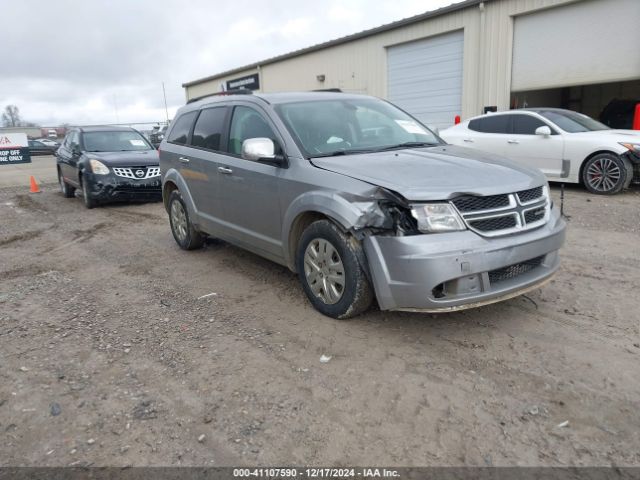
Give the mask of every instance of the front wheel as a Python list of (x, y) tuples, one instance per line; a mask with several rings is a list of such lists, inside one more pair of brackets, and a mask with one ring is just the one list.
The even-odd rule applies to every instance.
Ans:
[(91, 197), (89, 193), (89, 187), (88, 182), (85, 178), (81, 178), (81, 185), (83, 196), (83, 200), (84, 204), (87, 209), (91, 209), (98, 205), (96, 200)]
[(184, 250), (192, 250), (202, 247), (204, 242), (204, 238), (193, 226), (190, 220), (186, 206), (182, 197), (178, 190), (174, 190), (169, 197), (169, 210), (170, 224), (173, 236), (177, 244)]
[(626, 166), (622, 159), (616, 155), (611, 153), (602, 153), (590, 158), (584, 165), (582, 177), (583, 182), (588, 191), (595, 194), (608, 195), (617, 194), (624, 188), (628, 174)]
[(60, 187), (61, 192), (65, 198), (74, 198), (75, 196), (75, 187), (70, 186), (64, 179), (61, 173), (60, 169), (59, 168), (57, 172), (58, 174), (58, 179)]
[(361, 259), (365, 259), (360, 243), (354, 238), (343, 232), (334, 224), (327, 220), (320, 220), (309, 225), (302, 234), (298, 247), (296, 258), (296, 267), (305, 293), (314, 307), (323, 314), (338, 319), (347, 319), (361, 314), (371, 306), (373, 299), (373, 291), (361, 265)]

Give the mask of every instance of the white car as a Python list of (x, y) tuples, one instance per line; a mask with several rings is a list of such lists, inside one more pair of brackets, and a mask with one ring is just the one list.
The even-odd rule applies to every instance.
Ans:
[(538, 168), (547, 176), (548, 180), (583, 184), (590, 192), (600, 194), (615, 194), (628, 187), (632, 180), (640, 181), (640, 130), (613, 130), (601, 123), (583, 114), (568, 110), (552, 108), (528, 108), (488, 114), (472, 118), (440, 132), (440, 136), (451, 144), (465, 146), (500, 155), (520, 164)]
[(59, 145), (59, 143), (53, 140), (46, 138), (38, 138), (40, 139), (36, 139), (36, 141), (40, 142), (48, 146), (54, 147), (58, 147)]

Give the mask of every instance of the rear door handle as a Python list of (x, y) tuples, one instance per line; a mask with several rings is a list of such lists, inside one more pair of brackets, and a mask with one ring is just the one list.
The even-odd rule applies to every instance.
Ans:
[(184, 163), (189, 163), (190, 161), (190, 159), (186, 157), (179, 157), (179, 162)]
[(517, 140), (508, 140), (508, 143), (511, 144), (519, 144), (519, 141)]
[(218, 167), (218, 171), (223, 174), (232, 174), (233, 172), (233, 170), (229, 168), (223, 167)]
[(464, 142), (473, 143), (474, 141), (475, 140), (469, 139), (463, 139)]

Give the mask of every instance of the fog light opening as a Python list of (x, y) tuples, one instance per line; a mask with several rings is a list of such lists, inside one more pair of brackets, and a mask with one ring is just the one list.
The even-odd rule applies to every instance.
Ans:
[(432, 289), (432, 296), (437, 299), (442, 298), (446, 296), (445, 287), (445, 283), (441, 283)]

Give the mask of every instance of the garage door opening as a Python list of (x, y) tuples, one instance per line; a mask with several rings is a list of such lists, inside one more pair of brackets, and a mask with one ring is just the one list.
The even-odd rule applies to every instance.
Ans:
[(633, 111), (629, 111), (629, 106), (618, 103), (616, 107), (616, 112), (602, 115), (605, 109), (611, 102), (619, 100), (630, 100), (634, 102), (640, 102), (640, 80), (617, 82), (546, 89), (514, 92), (511, 93), (511, 108), (542, 107), (548, 107), (563, 108), (583, 113), (615, 128), (633, 128)]

